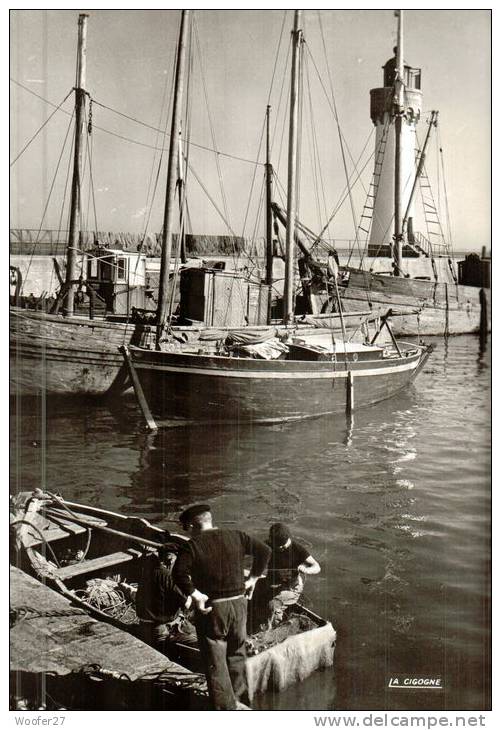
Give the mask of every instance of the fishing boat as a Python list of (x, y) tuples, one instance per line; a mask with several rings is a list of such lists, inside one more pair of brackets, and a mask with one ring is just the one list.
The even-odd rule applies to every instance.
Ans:
[[(176, 417), (206, 421), (273, 422), (295, 420), (332, 413), (351, 412), (354, 407), (363, 407), (392, 396), (411, 382), (420, 371), (432, 349), (422, 344), (398, 343), (392, 334), (387, 312), (376, 335), (368, 342), (352, 342), (347, 333), (343, 313), (339, 305), (340, 336), (333, 331), (303, 336), (287, 330), (294, 320), (295, 257), (297, 205), (296, 196), (296, 167), (298, 128), (298, 71), (302, 33), (300, 26), (301, 12), (295, 10), (291, 77), (285, 273), (283, 329), (273, 335), (247, 343), (237, 336), (204, 346), (176, 348), (161, 345), (161, 333), (166, 321), (165, 311), (158, 314), (156, 349), (132, 346), (122, 348), (139, 403), (149, 427), (156, 428), (156, 417)], [(168, 299), (168, 281), (169, 247), (160, 272), (161, 289)], [(390, 344), (378, 344), (377, 339), (385, 325), (391, 336)]]
[[(22, 493), (11, 499), (11, 545), (13, 552), (12, 562), (59, 592), (72, 602), (99, 620), (105, 621), (144, 639), (149, 627), (138, 619), (135, 609), (135, 595), (143, 564), (149, 552), (165, 544), (165, 531), (141, 518), (122, 515), (93, 506), (74, 503), (55, 495), (38, 490), (33, 493)], [(331, 624), (304, 606), (295, 605), (288, 608), (281, 623), (270, 629), (264, 627), (249, 636), (248, 646), (247, 673), (250, 695), (271, 689), (277, 691), (305, 678), (315, 670), (332, 666), (336, 633)], [(200, 654), (192, 633), (190, 642), (180, 619), (172, 629), (173, 633), (166, 650), (169, 657), (194, 671), (201, 671)], [(170, 546), (174, 552), (186, 541), (185, 537), (172, 533), (168, 537)]]
[[(75, 120), (69, 228), (66, 255), (66, 274), (59, 293), (54, 309), (58, 310), (61, 303), (63, 311), (55, 313), (36, 311), (19, 306), (20, 282), (19, 272), (13, 304), (10, 309), (10, 391), (12, 395), (55, 394), (103, 394), (122, 382), (122, 364), (117, 348), (125, 342), (142, 341), (143, 336), (148, 337), (149, 327), (141, 324), (118, 322), (111, 318), (87, 315), (78, 312), (75, 301), (78, 288), (87, 274), (86, 267), (101, 261), (100, 254), (90, 257), (79, 254), (79, 222), (81, 218), (81, 191), (86, 122), (86, 72), (87, 14), (80, 14), (78, 20), (78, 38), (75, 95)], [(129, 266), (125, 278), (118, 278), (119, 286), (129, 292), (138, 290), (135, 266)], [(110, 251), (105, 251), (101, 258), (115, 278), (119, 269), (109, 265)], [(127, 260), (122, 251), (121, 261)]]
[[(371, 89), (371, 118), (376, 130), (373, 174), (356, 235), (358, 248), (365, 248), (360, 267), (343, 266), (339, 295), (347, 309), (387, 307), (400, 314), (394, 321), (394, 333), (401, 336), (418, 335), (446, 335), (487, 332), (489, 312), (489, 289), (459, 283), (451, 242), (444, 233), (425, 163), (431, 133), (438, 126), (438, 111), (430, 112), (425, 140), (421, 149), (417, 149), (416, 128), (420, 119), (422, 103), (421, 69), (413, 68), (404, 61), (403, 11), (394, 11), (398, 17), (398, 38), (394, 56), (385, 63), (383, 87)], [(415, 205), (418, 191), (421, 195), (426, 235), (415, 230)]]
[(154, 418), (176, 418), (208, 422), (212, 421), (274, 423), (348, 412), (389, 398), (408, 386), (421, 370), (432, 351), (431, 347), (402, 342), (385, 346), (344, 342), (327, 335), (292, 336), (284, 348), (280, 359), (268, 360), (235, 354), (236, 350), (220, 355), (214, 349), (201, 354), (200, 348), (178, 352), (148, 350), (131, 346), (126, 351), (126, 357), (137, 380), (136, 393), (139, 388)]
[[(21, 281), (17, 275), (10, 315), (10, 392), (14, 396), (46, 394), (98, 396), (113, 393), (122, 393), (131, 387), (119, 348), (129, 345), (153, 348), (158, 337), (177, 342), (193, 342), (207, 329), (216, 329), (225, 335), (230, 331), (249, 326), (265, 329), (271, 322), (271, 298), (269, 294), (273, 279), (271, 217), (267, 221), (267, 251), (266, 282), (251, 281), (240, 272), (194, 269), (191, 276), (186, 275), (186, 287), (181, 277), (180, 322), (172, 314), (172, 288), (167, 296), (165, 286), (159, 293), (158, 315), (160, 327), (152, 326), (157, 319), (157, 310), (137, 315), (149, 303), (145, 298), (146, 276), (145, 254), (113, 250), (99, 244), (93, 250), (80, 251), (78, 242), (83, 234), (78, 229), (81, 214), (82, 158), (87, 127), (83, 122), (86, 115), (86, 52), (88, 15), (80, 14), (78, 22), (77, 72), (75, 90), (75, 136), (70, 207), (70, 221), (66, 257), (66, 277), (53, 308), (58, 311), (37, 311), (19, 306)], [(177, 165), (181, 107), (173, 111), (167, 181), (165, 214), (162, 234), (163, 268), (168, 281), (179, 266), (177, 261), (171, 261), (174, 216), (173, 201), (179, 187)], [(93, 309), (91, 293), (106, 290), (106, 298), (114, 305), (111, 317), (97, 307), (85, 314), (75, 301), (84, 282), (89, 294), (89, 310)], [(298, 332), (307, 332), (324, 325), (339, 331), (341, 318), (335, 313), (324, 317), (320, 315), (306, 323), (299, 316), (295, 322)], [(356, 339), (356, 331), (376, 318), (367, 306), (364, 310), (345, 315), (344, 326)], [(189, 17), (182, 14), (183, 30), (179, 41), (177, 69), (181, 76)], [(123, 300), (123, 306), (117, 309), (117, 302)], [(220, 312), (231, 314), (225, 319)]]

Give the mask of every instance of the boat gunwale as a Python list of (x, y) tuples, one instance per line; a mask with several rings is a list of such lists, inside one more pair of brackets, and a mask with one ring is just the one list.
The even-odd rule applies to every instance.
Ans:
[(189, 353), (178, 351), (155, 351), (129, 345), (128, 349), (134, 370), (150, 370), (167, 371), (171, 368), (178, 368), (180, 372), (191, 370), (193, 374), (217, 377), (258, 377), (269, 378), (278, 377), (294, 379), (296, 377), (346, 377), (350, 371), (356, 376), (373, 374), (375, 369), (381, 374), (388, 373), (390, 368), (409, 369), (421, 359), (427, 351), (425, 346), (408, 343), (401, 343), (410, 345), (403, 355), (383, 356), (382, 351), (380, 357), (372, 359), (357, 359), (341, 357), (337, 360), (270, 360), (232, 357), (225, 355)]

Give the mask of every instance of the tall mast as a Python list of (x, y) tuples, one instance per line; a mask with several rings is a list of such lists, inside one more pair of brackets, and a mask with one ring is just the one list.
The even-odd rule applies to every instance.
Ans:
[(169, 305), (169, 283), (170, 263), (172, 247), (172, 237), (174, 221), (174, 206), (176, 189), (177, 147), (181, 124), (182, 102), (185, 62), (185, 55), (189, 10), (182, 10), (177, 52), (174, 99), (170, 136), (167, 180), (162, 241), (162, 247), (157, 318), (156, 346), (159, 350), (160, 340), (167, 321)]
[(403, 31), (403, 10), (398, 10), (398, 32), (396, 54), (396, 69), (394, 110), (395, 124), (395, 171), (394, 194), (394, 239), (393, 252), (395, 275), (402, 276), (402, 241), (403, 237), (402, 224), (402, 162), (403, 152), (402, 125), (404, 110), (404, 93), (405, 89), (404, 76)]
[(298, 107), (297, 103), (298, 91), (298, 79), (299, 47), (301, 40), (302, 32), (299, 28), (301, 20), (301, 10), (295, 10), (294, 21), (294, 27), (292, 33), (292, 58), (290, 104), (289, 142), (288, 165), (287, 215), (286, 238), (286, 255), (284, 297), (284, 320), (286, 324), (293, 320), (294, 312), (293, 292), (294, 284), (294, 235), (297, 211), (296, 190), (296, 168)]
[(270, 160), (271, 151), (270, 144), (270, 105), (268, 105), (266, 112), (266, 283), (270, 288), (268, 297), (267, 322), (269, 325), (271, 321), (271, 288), (273, 281), (273, 227), (272, 210), (271, 206), (272, 202), (272, 192), (273, 170)]
[(87, 24), (88, 14), (80, 14), (78, 22), (78, 41), (75, 95), (75, 135), (73, 171), (71, 193), (69, 230), (67, 250), (66, 273), (66, 286), (67, 290), (64, 311), (65, 316), (74, 316), (74, 305), (75, 285), (77, 277), (77, 243), (79, 238), (78, 231), (80, 217), (81, 195), (80, 185), (81, 181), (81, 172), (83, 160), (83, 143), (85, 118), (86, 52)]

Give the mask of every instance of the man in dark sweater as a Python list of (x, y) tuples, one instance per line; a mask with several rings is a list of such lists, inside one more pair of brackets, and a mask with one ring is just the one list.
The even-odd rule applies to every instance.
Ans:
[(305, 575), (314, 575), (320, 573), (320, 566), (310, 553), (303, 545), (292, 538), (289, 528), (284, 523), (274, 523), (270, 528), (268, 543), (272, 550), (266, 578), (260, 585), (255, 597), (255, 613), (260, 619), (263, 606), (267, 603), (269, 612), (269, 627), (277, 625), (282, 621), (287, 606), (296, 604), (299, 600), (303, 591)]
[[(239, 702), (248, 702), (245, 673), (247, 604), (252, 594), (257, 581), (265, 571), (271, 551), (268, 546), (241, 531), (220, 529), (213, 526), (209, 505), (196, 505), (184, 511), (180, 516), (180, 522), (192, 539), (181, 549), (173, 570), (174, 580), (185, 596), (190, 596), (196, 609), (196, 628), (212, 703), (215, 710), (235, 710)], [(246, 555), (253, 556), (253, 561), (249, 577), (244, 579), (244, 559)]]
[(196, 643), (195, 630), (186, 618), (185, 613), (191, 603), (175, 584), (172, 575), (172, 569), (176, 559), (177, 548), (170, 540), (170, 535), (167, 533), (159, 538), (165, 543), (157, 550), (149, 553), (143, 559), (136, 597), (136, 612), (142, 623), (145, 640), (162, 648), (165, 641), (176, 638), (178, 640), (182, 637), (184, 643)]

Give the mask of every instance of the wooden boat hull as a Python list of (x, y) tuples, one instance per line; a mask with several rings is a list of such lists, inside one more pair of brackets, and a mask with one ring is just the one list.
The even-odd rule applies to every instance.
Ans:
[[(396, 336), (473, 334), (480, 331), (482, 312), (480, 297), (481, 289), (476, 287), (441, 283), (376, 274), (358, 270), (350, 270), (350, 278), (347, 286), (340, 287), (340, 296), (347, 309), (352, 311), (365, 310), (369, 303), (376, 308), (391, 308), (396, 313), (405, 312), (392, 318), (393, 330)], [(489, 308), (489, 290), (484, 290)], [(415, 310), (413, 314), (404, 314), (410, 310)]]
[[(43, 392), (52, 395), (84, 395), (99, 396), (111, 392), (123, 393), (130, 388), (119, 347), (124, 345), (153, 346), (154, 332), (150, 325), (128, 324), (77, 317), (70, 318), (12, 307), (10, 319), (10, 395), (38, 395)], [(367, 306), (358, 312), (347, 316), (348, 327), (357, 328), (367, 317)], [(196, 337), (200, 332), (200, 328), (181, 327), (176, 329), (187, 338)], [(321, 324), (324, 317), (317, 317), (311, 320)], [(335, 326), (335, 316), (329, 318), (329, 323)], [(308, 325), (297, 325), (304, 329)]]
[(423, 366), (430, 352), (430, 348), (416, 347), (409, 348), (405, 357), (340, 362), (324, 361), (315, 362), (287, 360), (272, 361), (151, 351), (130, 347), (131, 361), (152, 412), (161, 417), (242, 422), (275, 422), (301, 419), (334, 413), (345, 413), (350, 372), (353, 378), (355, 408), (363, 407), (391, 397), (410, 383)]
[(132, 325), (94, 320), (78, 317), (67, 319), (60, 316), (13, 308), (10, 317), (10, 392), (14, 395), (37, 395), (41, 392), (62, 395), (101, 395), (116, 387), (119, 391), (125, 383), (125, 372), (122, 358), (118, 349), (121, 345), (131, 343), (148, 344), (152, 328), (142, 325)]

